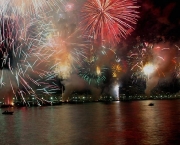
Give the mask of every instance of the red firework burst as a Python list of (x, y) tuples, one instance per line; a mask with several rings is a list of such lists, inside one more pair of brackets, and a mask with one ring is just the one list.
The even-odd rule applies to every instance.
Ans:
[(139, 6), (136, 6), (136, 0), (87, 0), (82, 9), (82, 20), (81, 25), (84, 31), (88, 36), (92, 36), (95, 40), (99, 40), (109, 42), (107, 43), (115, 44), (119, 42), (121, 37), (127, 38), (125, 37), (133, 30), (133, 26), (132, 25), (136, 24), (138, 16), (138, 12), (136, 11)]

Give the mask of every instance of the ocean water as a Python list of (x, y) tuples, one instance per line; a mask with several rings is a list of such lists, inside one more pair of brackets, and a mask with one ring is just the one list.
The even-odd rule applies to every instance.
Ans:
[[(26, 108), (27, 107), (19, 108), (12, 108), (14, 115), (2, 115), (2, 113), (5, 109), (0, 108), (0, 145), (176, 145), (180, 145), (180, 100), (147, 100), (145, 101), (119, 102), (105, 103), (98, 102), (96, 103), (74, 104), (63, 104), (59, 106), (36, 107)], [(154, 106), (148, 106), (149, 102), (154, 102)]]

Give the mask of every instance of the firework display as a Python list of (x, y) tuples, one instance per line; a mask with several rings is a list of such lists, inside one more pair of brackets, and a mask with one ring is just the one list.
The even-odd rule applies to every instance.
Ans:
[[(147, 38), (139, 29), (135, 34), (136, 27), (141, 27), (137, 24), (140, 17), (139, 3), (135, 0), (82, 0), (80, 1), (70, 0), (0, 0), (0, 59), (0, 89), (3, 98), (13, 98), (22, 100), (26, 105), (34, 98), (40, 106), (44, 102), (52, 103), (52, 96), (62, 93), (60, 97), (74, 91), (78, 90), (76, 86), (86, 84), (88, 89), (92, 89), (97, 88), (107, 92), (104, 88), (115, 88), (120, 92), (120, 85), (126, 94), (129, 90), (133, 90), (131, 86), (135, 85), (136, 87), (141, 84), (139, 92), (149, 94), (153, 88), (152, 81), (156, 87), (160, 81), (167, 79), (169, 81), (173, 77), (179, 80), (179, 41), (171, 41), (170, 37), (161, 35), (153, 36), (153, 33), (147, 34)], [(74, 81), (73, 76), (77, 77), (82, 83)], [(68, 89), (71, 83), (73, 85), (72, 89)]]

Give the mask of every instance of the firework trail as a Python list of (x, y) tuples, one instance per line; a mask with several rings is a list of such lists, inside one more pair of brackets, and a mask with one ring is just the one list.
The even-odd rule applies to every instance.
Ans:
[[(26, 27), (22, 27), (24, 28), (24, 31), (22, 34), (20, 30), (21, 26), (20, 27), (19, 23), (21, 20), (21, 18), (19, 17), (13, 17), (15, 18), (9, 17), (3, 17), (5, 16), (1, 15), (1, 21), (0, 25), (1, 31), (1, 55), (0, 53), (1, 59), (1, 86), (2, 88), (5, 84), (7, 88), (7, 81), (11, 82), (10, 83), (10, 85), (13, 91), (14, 94), (16, 89), (17, 88), (12, 88), (16, 86), (19, 87), (20, 87), (20, 81), (24, 80), (20, 78), (23, 78), (21, 77), (20, 77), (23, 73), (21, 65), (18, 61), (17, 63), (16, 57), (18, 57), (20, 59), (27, 54), (23, 53), (26, 51), (23, 49), (25, 43), (24, 42), (25, 39), (23, 33), (25, 32), (26, 34), (27, 29)], [(15, 84), (14, 81), (15, 81), (17, 85), (13, 85)], [(14, 79), (12, 79), (13, 77), (14, 75)], [(23, 23), (23, 18), (22, 21)]]
[[(1, 90), (7, 90), (7, 92), (12, 92), (10, 97), (14, 96), (17, 97), (17, 93), (20, 94), (24, 101), (24, 95), (23, 91), (30, 95), (34, 95), (38, 98), (35, 91), (36, 87), (43, 87), (42, 82), (50, 76), (45, 75), (41, 75), (46, 72), (42, 70), (47, 70), (49, 69), (45, 66), (46, 60), (42, 59), (44, 54), (40, 53), (44, 47), (47, 41), (47, 37), (51, 31), (51, 29), (49, 29), (50, 25), (39, 19), (35, 19), (29, 18), (28, 20), (23, 18), (19, 16), (15, 17), (16, 16), (10, 17), (5, 17), (1, 14), (1, 21), (0, 25), (1, 31), (0, 35), (1, 41), (0, 49), (1, 63), (1, 71), (0, 80)], [(47, 84), (48, 88), (54, 88), (55, 84), (53, 86)], [(53, 75), (50, 77), (53, 78)], [(46, 91), (47, 93), (47, 88)]]
[(105, 43), (115, 44), (119, 42), (120, 42), (121, 37), (127, 38), (125, 37), (133, 30), (133, 26), (132, 25), (136, 24), (138, 16), (138, 12), (136, 11), (139, 6), (136, 6), (136, 1), (134, 0), (122, 0), (124, 1), (118, 0), (88, 0), (84, 5), (81, 12), (82, 12), (82, 20), (81, 25), (84, 31), (84, 32), (88, 34), (88, 36), (92, 36), (95, 40), (104, 41), (105, 41)]

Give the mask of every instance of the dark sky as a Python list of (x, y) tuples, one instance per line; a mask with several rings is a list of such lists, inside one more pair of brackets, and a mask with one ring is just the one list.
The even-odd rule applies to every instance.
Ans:
[[(162, 1), (156, 0), (140, 0), (142, 1), (138, 1), (140, 6), (140, 17), (136, 26), (135, 29), (134, 35), (139, 35), (145, 39), (152, 39), (156, 36), (158, 35), (162, 35), (166, 37), (166, 39), (176, 41), (180, 38), (180, 1), (178, 0), (160, 0)], [(146, 40), (149, 41), (151, 40)]]

